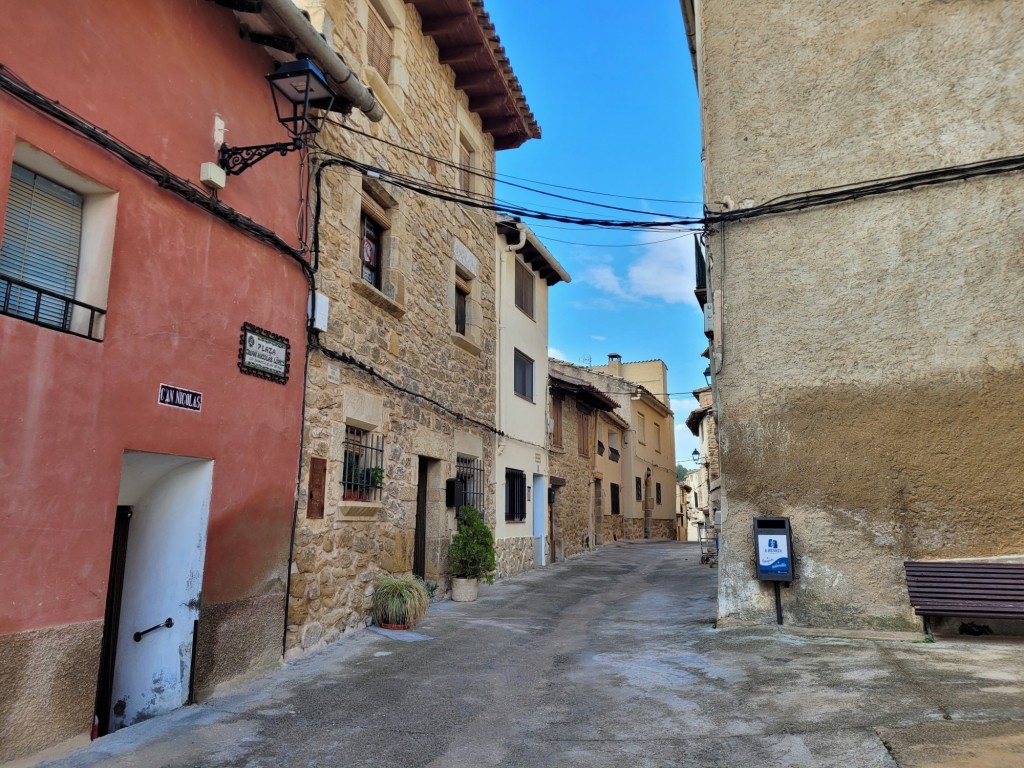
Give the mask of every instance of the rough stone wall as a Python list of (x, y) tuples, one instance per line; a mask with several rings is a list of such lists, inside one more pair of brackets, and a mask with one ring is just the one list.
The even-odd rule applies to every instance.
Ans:
[(602, 543), (606, 545), (621, 541), (626, 538), (623, 515), (617, 515), (605, 514), (603, 517), (603, 536)]
[[(5, 761), (51, 746), (73, 734), (87, 733), (91, 727), (94, 711), (103, 621), (94, 621), (0, 636), (0, 677), (5, 683), (6, 696), (0, 697), (0, 761)], [(38, 707), (32, 705), (40, 701), (49, 702), (46, 717), (39, 717)]]
[(578, 449), (578, 411), (576, 399), (567, 395), (562, 402), (562, 447), (549, 447), (549, 464), (551, 475), (566, 479), (566, 485), (557, 489), (553, 509), (553, 524), (554, 552), (556, 560), (572, 557), (596, 546), (594, 531), (594, 490), (592, 474), (593, 458), (588, 456), (580, 456)]
[(676, 520), (655, 519), (651, 520), (649, 532), (651, 539), (669, 539), (673, 540), (677, 539)]
[(522, 537), (518, 538), (507, 538), (496, 540), (496, 549), (497, 569), (496, 578), (500, 579), (516, 575), (531, 569), (533, 565), (533, 541), (531, 537)]
[[(490, 425), (495, 414), (493, 217), (374, 181), (366, 183), (378, 203), (386, 203), (391, 226), (385, 235), (383, 289), (379, 292), (362, 278), (360, 270), (360, 219), (364, 179), (337, 167), (323, 173), (320, 268), (317, 288), (331, 299), (329, 329), (320, 336), (323, 346), (355, 357), (395, 384), (444, 404), (451, 413), (394, 388), (354, 366), (314, 351), (309, 362), (303, 468), (291, 580), (287, 638), (290, 654), (311, 648), (365, 625), (369, 617), (373, 578), (378, 571), (407, 572), (413, 565), (419, 456), (430, 458), (427, 508), (427, 579), (443, 583), (447, 545), (455, 528), (454, 511), (444, 508), (444, 478), (454, 477), (460, 440), (475, 443), (485, 470), (485, 484), (493, 482), (494, 433), (456, 417), (451, 411)], [(436, 45), (420, 33), (418, 15), (406, 5), (398, 80), (392, 86), (391, 114), (375, 125), (356, 112), (347, 119), (358, 129), (437, 157), (452, 157), (459, 136), (458, 107), (467, 97), (455, 90), (452, 70), (438, 63)], [(384, 435), (384, 477), (380, 503), (356, 503), (341, 496), (345, 423)], [(329, 128), (317, 139), (321, 147), (420, 178), (457, 187), (456, 170), (340, 129)], [(454, 334), (455, 254), (468, 252), (476, 257), (474, 322), (481, 330), (478, 350)], [(325, 7), (334, 19), (335, 43), (351, 61), (360, 61), (363, 30), (352, 3), (328, 2)], [(326, 505), (323, 520), (307, 517), (310, 457), (327, 459)], [(493, 144), (482, 133), (478, 164), (485, 170), (493, 168)], [(485, 509), (485, 517), (493, 530), (495, 510)]]
[[(718, 327), (713, 352), (723, 479), (723, 520), (719, 608), (721, 621), (773, 622), (772, 591), (755, 582), (751, 518), (760, 514), (788, 515), (793, 523), (797, 582), (782, 594), (787, 622), (802, 625), (918, 629), (907, 599), (902, 560), (992, 556), (1024, 553), (1024, 478), (1015, 463), (1024, 445), (1024, 340), (1017, 311), (1024, 288), (1024, 184), (1019, 173), (922, 188), (799, 213), (731, 224), (711, 241), (711, 284)], [(1024, 48), (1024, 6), (1014, 0), (950, 3), (915, 0), (899, 4), (879, 0), (805, 8), (727, 0), (702, 4), (701, 54), (706, 200), (760, 203), (778, 195), (1017, 154), (1024, 139)]]
[(623, 537), (627, 540), (636, 540), (644, 538), (644, 520), (641, 518), (624, 518), (623, 523)]

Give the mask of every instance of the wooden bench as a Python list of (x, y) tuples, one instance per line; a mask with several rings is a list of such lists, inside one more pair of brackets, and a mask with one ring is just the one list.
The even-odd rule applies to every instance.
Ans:
[(916, 614), (923, 617), (925, 633), (932, 636), (928, 618), (932, 616), (981, 617), (986, 618), (1024, 618), (1024, 563), (924, 561), (905, 561), (905, 569), (910, 601)]

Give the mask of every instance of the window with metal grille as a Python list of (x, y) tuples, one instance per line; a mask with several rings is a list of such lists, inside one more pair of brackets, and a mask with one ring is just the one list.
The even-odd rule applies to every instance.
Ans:
[(343, 455), (342, 480), (343, 499), (355, 501), (380, 501), (384, 477), (383, 463), (384, 443), (383, 435), (373, 433), (351, 426), (346, 426)]
[(375, 69), (385, 81), (389, 81), (391, 59), (393, 51), (393, 34), (389, 26), (377, 10), (369, 3), (368, 12), (367, 49), (367, 63)]
[(53, 182), (19, 165), (13, 165), (0, 254), (0, 306), (3, 314), (23, 318), (39, 324), (66, 331), (70, 329), (77, 281), (81, 236), (83, 197), (77, 193)]
[(456, 461), (456, 478), (464, 483), (466, 504), (475, 507), (483, 516), (485, 500), (483, 469), (483, 462), (480, 458), (458, 455)]
[(590, 419), (588, 414), (578, 410), (577, 415), (577, 441), (578, 455), (586, 457), (591, 455)]
[(615, 483), (610, 483), (610, 500), (611, 514), (616, 515), (620, 514), (620, 485)]
[(552, 402), (552, 438), (551, 436), (552, 445), (559, 448), (563, 447), (563, 429), (562, 425), (563, 407), (563, 399), (560, 397), (553, 397)]
[(530, 358), (522, 353), (518, 350), (514, 350), (514, 390), (515, 394), (532, 402), (534, 393), (534, 361)]
[(509, 522), (523, 522), (526, 518), (526, 475), (522, 470), (507, 468), (505, 474), (506, 497), (505, 520)]
[(526, 265), (517, 260), (515, 272), (515, 305), (532, 319), (534, 316), (534, 277), (533, 273)]
[(639, 477), (635, 477), (635, 491), (636, 501), (642, 501), (643, 496), (642, 483), (642, 479)]
[(661, 505), (662, 503), (662, 487), (660, 482), (656, 484), (656, 504)]

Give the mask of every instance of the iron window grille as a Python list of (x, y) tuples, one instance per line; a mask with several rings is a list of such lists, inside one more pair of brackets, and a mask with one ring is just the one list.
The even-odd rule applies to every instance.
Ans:
[(609, 448), (609, 459), (613, 462), (618, 462), (620, 458), (620, 452), (615, 448)]
[(456, 478), (463, 482), (465, 490), (465, 503), (477, 509), (483, 517), (485, 500), (484, 485), (484, 471), (482, 459), (459, 455), (456, 460)]
[(345, 435), (341, 484), (343, 493), (343, 499), (355, 501), (380, 501), (384, 476), (383, 464), (384, 442), (383, 435), (375, 434), (355, 427), (347, 426)]
[(662, 503), (662, 487), (660, 482), (656, 484), (656, 504), (661, 505)]
[(602, 441), (598, 440), (597, 445), (597, 456), (604, 456), (605, 450), (605, 445)]
[(642, 481), (640, 477), (635, 477), (635, 489), (636, 501), (642, 501), (643, 496), (642, 485)]
[(611, 515), (620, 515), (620, 486), (615, 483), (610, 483), (610, 499)]
[(523, 471), (515, 469), (507, 468), (505, 473), (506, 499), (505, 520), (509, 522), (523, 522), (526, 518), (526, 477)]
[[(0, 274), (0, 314), (16, 317), (41, 326), (95, 341), (100, 341), (98, 320), (106, 314), (104, 310), (17, 279)], [(76, 308), (80, 308), (84, 313), (88, 313), (88, 319), (82, 332), (72, 327), (72, 321)]]

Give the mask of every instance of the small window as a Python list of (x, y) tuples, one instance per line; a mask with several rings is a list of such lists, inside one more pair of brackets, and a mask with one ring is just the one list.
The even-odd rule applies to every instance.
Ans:
[(384, 228), (364, 210), (361, 217), (362, 238), (361, 243), (361, 267), (363, 279), (380, 291), (382, 283), (382, 267), (381, 258), (383, 242)]
[(343, 499), (353, 501), (380, 501), (384, 478), (383, 459), (383, 435), (373, 433), (351, 426), (346, 426), (343, 450), (342, 485)]
[(382, 16), (370, 3), (368, 9), (367, 50), (367, 63), (377, 71), (386, 83), (390, 78), (391, 60), (393, 53), (393, 32)]
[(642, 480), (639, 476), (635, 478), (635, 489), (636, 501), (642, 501), (643, 497)]
[(552, 402), (552, 445), (559, 448), (563, 447), (563, 399), (560, 397), (553, 397)]
[(466, 336), (467, 311), (467, 300), (470, 292), (464, 286), (457, 283), (456, 287), (455, 306), (455, 327), (458, 334)]
[(577, 413), (577, 439), (578, 455), (586, 457), (591, 455), (591, 450), (590, 419), (589, 414), (579, 411)]
[(646, 421), (644, 413), (638, 413), (638, 423), (637, 427), (638, 435), (638, 442), (641, 444), (646, 444)]
[(620, 515), (620, 485), (615, 483), (610, 483), (610, 499), (611, 515)]
[(661, 505), (662, 503), (662, 487), (660, 482), (656, 484), (656, 504)]
[(517, 307), (532, 319), (534, 316), (534, 276), (532, 271), (524, 264), (517, 260), (515, 274), (515, 303)]
[(654, 446), (656, 452), (661, 452), (661, 425), (656, 423), (654, 426), (654, 440), (655, 442)]
[(474, 164), (476, 154), (473, 147), (466, 140), (461, 134), (459, 138), (458, 155), (458, 188), (462, 193), (471, 194), (474, 190)]
[(19, 165), (13, 165), (0, 257), (0, 306), (3, 314), (17, 317), (64, 331), (70, 331), (78, 273), (82, 222), (83, 196), (34, 173)]
[(505, 521), (510, 522), (523, 522), (526, 518), (526, 477), (523, 471), (507, 467), (505, 475), (506, 498)]
[(463, 482), (465, 493), (466, 504), (475, 508), (483, 514), (485, 501), (483, 460), (477, 457), (466, 456), (459, 454), (456, 460), (456, 478)]
[(514, 352), (514, 392), (519, 396), (532, 402), (534, 390), (534, 361), (516, 349)]

